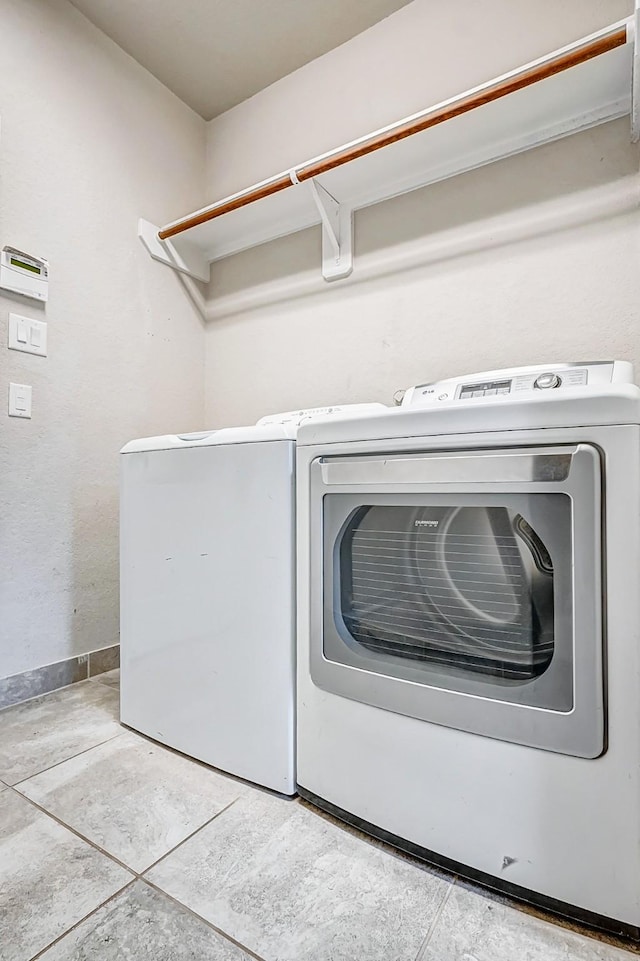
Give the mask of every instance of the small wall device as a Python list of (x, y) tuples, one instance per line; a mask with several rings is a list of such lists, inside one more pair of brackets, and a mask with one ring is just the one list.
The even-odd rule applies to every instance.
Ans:
[(48, 301), (48, 282), (49, 266), (48, 261), (25, 253), (10, 246), (4, 246), (0, 252), (0, 287), (40, 301)]

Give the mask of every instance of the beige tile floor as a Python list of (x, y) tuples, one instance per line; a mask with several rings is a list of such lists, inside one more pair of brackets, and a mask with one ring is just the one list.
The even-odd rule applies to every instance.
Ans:
[(189, 760), (121, 727), (118, 722), (118, 671), (0, 712), (0, 958), (4, 961), (228, 961), (528, 961), (628, 961), (637, 954), (532, 915), (447, 876), (428, 869), (338, 825), (299, 801), (279, 798)]

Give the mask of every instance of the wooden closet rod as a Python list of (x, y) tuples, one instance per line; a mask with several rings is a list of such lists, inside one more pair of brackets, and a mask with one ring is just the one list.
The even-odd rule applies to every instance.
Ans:
[[(626, 25), (608, 35), (589, 42), (569, 52), (560, 54), (546, 62), (489, 86), (482, 90), (452, 101), (440, 108), (436, 108), (408, 121), (314, 162), (295, 168), (295, 175), (300, 182), (316, 177), (342, 165), (451, 119), (592, 59), (625, 44), (627, 39)], [(159, 231), (158, 238), (164, 240), (292, 186), (293, 182), (288, 172), (260, 186), (249, 189), (230, 200), (221, 202)]]

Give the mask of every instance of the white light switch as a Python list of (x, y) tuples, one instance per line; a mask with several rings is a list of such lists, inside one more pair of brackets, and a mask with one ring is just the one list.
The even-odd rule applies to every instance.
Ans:
[(28, 385), (9, 383), (9, 399), (8, 412), (9, 416), (27, 418), (31, 418), (32, 406), (32, 387)]
[(8, 348), (43, 356), (47, 356), (47, 326), (46, 322), (28, 318), (17, 314), (9, 313), (9, 329)]

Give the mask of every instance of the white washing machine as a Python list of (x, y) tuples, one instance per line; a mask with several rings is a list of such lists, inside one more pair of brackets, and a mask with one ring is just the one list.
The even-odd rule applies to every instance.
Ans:
[[(351, 408), (336, 407), (271, 415), (254, 426), (136, 440), (123, 447), (121, 459), (121, 718), (123, 723), (179, 751), (235, 775), (285, 794), (295, 794), (294, 707), (295, 655), (295, 518), (294, 451), (297, 426), (307, 418), (339, 416)], [(353, 405), (353, 411), (369, 409), (369, 405)]]
[(600, 362), (485, 372), (408, 390), (400, 409), (339, 422), (303, 425), (298, 435), (298, 792), (324, 809), (426, 859), (585, 922), (638, 936), (640, 925), (640, 397), (629, 363)]

